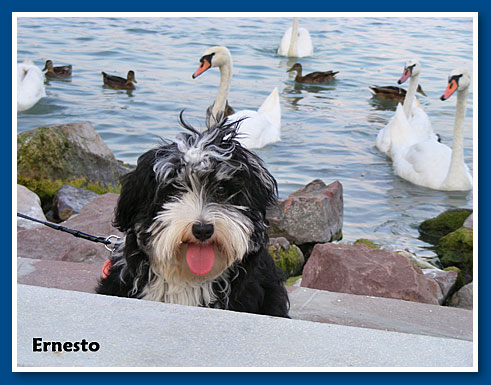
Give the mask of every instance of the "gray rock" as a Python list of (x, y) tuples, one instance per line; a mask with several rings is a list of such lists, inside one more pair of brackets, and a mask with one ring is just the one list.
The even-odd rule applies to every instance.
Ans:
[[(24, 186), (17, 184), (17, 212), (21, 213), (34, 218), (41, 220), (46, 221), (46, 218), (41, 207), (41, 204), (39, 196)], [(17, 223), (18, 229), (31, 229), (45, 226), (36, 222), (17, 217)]]
[(438, 304), (438, 294), (439, 286), (434, 280), (424, 275), (419, 268), (415, 267), (409, 259), (395, 252), (381, 249), (372, 249), (363, 244), (354, 245), (325, 243), (315, 245), (312, 253), (304, 268), (302, 278), (302, 287), (346, 293), (398, 299), (433, 304)]
[[(29, 230), (17, 231), (17, 257), (41, 259), (93, 263), (103, 262), (109, 257), (109, 253), (102, 243), (96, 243), (83, 239), (75, 237), (69, 234), (46, 227)], [(82, 209), (80, 213), (71, 217), (61, 224), (68, 228), (81, 231), (92, 235), (105, 237), (113, 234), (123, 236), (120, 232), (111, 225), (118, 196), (112, 193), (107, 193), (96, 198)]]
[(126, 173), (131, 169), (115, 159), (114, 155), (94, 129), (87, 121), (67, 124), (41, 127), (18, 134), (17, 148), (17, 175), (19, 183), (32, 188), (40, 197), (43, 203), (51, 199), (56, 191), (64, 184), (69, 184), (79, 187), (86, 187), (98, 192), (113, 192), (118, 189), (120, 176)]
[(70, 185), (63, 185), (55, 194), (53, 202), (53, 211), (55, 218), (64, 221), (74, 214), (79, 213), (84, 206), (92, 201), (98, 194), (88, 190), (74, 187)]
[(456, 284), (458, 276), (458, 272), (453, 270), (446, 271), (437, 269), (424, 269), (423, 272), (425, 275), (435, 280), (438, 284), (440, 289), (438, 299), (439, 304), (443, 304), (447, 298), (449, 294), (454, 288)]
[(419, 256), (416, 254), (412, 253), (407, 250), (398, 250), (397, 253), (406, 257), (410, 259), (415, 266), (418, 267), (423, 270), (423, 272), (427, 269), (437, 269), (437, 266), (429, 262), (426, 258)]
[(279, 200), (278, 205), (267, 211), (267, 218), (270, 223), (270, 237), (285, 237), (289, 241), (298, 245), (309, 243), (319, 243), (339, 240), (342, 236), (343, 210), (343, 191), (341, 183), (337, 181), (326, 186), (320, 179), (316, 179), (301, 189), (291, 194), (285, 199)]
[(453, 295), (450, 300), (448, 304), (449, 306), (466, 309), (473, 310), (473, 282), (472, 282), (464, 286)]
[(464, 221), (463, 226), (463, 227), (469, 229), (469, 230), (473, 230), (473, 214), (472, 214)]

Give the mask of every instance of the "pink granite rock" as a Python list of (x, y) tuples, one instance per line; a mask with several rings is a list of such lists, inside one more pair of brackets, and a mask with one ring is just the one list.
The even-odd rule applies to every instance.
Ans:
[(94, 293), (98, 280), (101, 276), (103, 263), (79, 263), (60, 261), (21, 258), (17, 258), (17, 282), (20, 284), (45, 287)]
[[(78, 238), (66, 233), (43, 226), (44, 227), (27, 230), (20, 230), (17, 234), (17, 257), (92, 263), (103, 261), (109, 257), (109, 253), (102, 243), (95, 243), (84, 239)], [(114, 211), (119, 195), (111, 193), (107, 193), (96, 198), (82, 209), (80, 213), (71, 217), (60, 225), (71, 229), (78, 230), (92, 235), (105, 237), (112, 234), (119, 236), (123, 235), (111, 225)]]
[(285, 199), (280, 200), (277, 205), (268, 211), (267, 218), (270, 223), (270, 237), (284, 237), (289, 241), (296, 244), (327, 242), (340, 239), (342, 235), (343, 211), (343, 191), (341, 183), (337, 181), (327, 185), (320, 179), (316, 179), (301, 189), (291, 194)]
[(409, 259), (397, 253), (380, 249), (372, 249), (363, 244), (354, 245), (325, 243), (315, 245), (311, 255), (303, 270), (302, 287), (345, 293), (406, 300), (439, 305), (438, 298), (439, 288), (436, 282), (422, 273), (421, 269), (414, 267)]

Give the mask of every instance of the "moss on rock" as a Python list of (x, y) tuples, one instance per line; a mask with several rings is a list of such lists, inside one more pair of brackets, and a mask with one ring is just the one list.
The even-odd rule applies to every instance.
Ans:
[(377, 249), (381, 247), (381, 245), (374, 242), (374, 241), (367, 239), (362, 238), (355, 241), (354, 244), (363, 244), (373, 249)]
[(426, 220), (419, 225), (419, 228), (421, 239), (429, 243), (436, 245), (440, 238), (460, 228), (469, 215), (472, 213), (472, 210), (459, 208), (460, 209), (454, 209), (448, 210), (438, 215), (437, 217)]
[(455, 266), (462, 270), (463, 275), (464, 274), (472, 275), (473, 261), (473, 231), (462, 227), (455, 231), (441, 238), (435, 249), (435, 250), (438, 255), (443, 266), (447, 267), (451, 266)]
[(24, 173), (33, 176), (39, 168), (39, 164), (43, 164), (47, 168), (62, 171), (65, 156), (69, 145), (67, 139), (67, 135), (63, 132), (59, 130), (53, 130), (48, 127), (40, 127), (37, 129), (22, 133), (18, 135), (18, 149), (17, 160), (18, 168)]
[(100, 183), (87, 181), (87, 179), (83, 177), (63, 180), (59, 179), (54, 180), (46, 178), (29, 178), (18, 176), (17, 183), (26, 187), (37, 194), (40, 198), (43, 206), (51, 202), (55, 194), (63, 185), (67, 184), (79, 188), (83, 188), (94, 192), (98, 194), (104, 194), (110, 192), (118, 194), (120, 193), (120, 186), (107, 186)]
[(44, 208), (48, 207), (56, 191), (64, 184), (90, 190), (99, 194), (110, 192), (118, 193), (120, 189), (119, 177), (130, 170), (121, 162), (117, 160), (89, 122), (79, 122), (62, 125), (58, 125), (41, 127), (18, 134), (17, 139), (17, 182), (27, 187), (36, 193), (40, 198)]
[(270, 245), (268, 248), (269, 252), (273, 257), (276, 266), (280, 268), (288, 277), (294, 276), (301, 272), (305, 262), (303, 254), (299, 248), (295, 245), (291, 245), (286, 248), (281, 245), (277, 244), (275, 245)]
[(293, 276), (288, 278), (285, 283), (285, 286), (293, 286), (298, 280), (302, 278), (302, 275), (296, 275), (298, 276)]

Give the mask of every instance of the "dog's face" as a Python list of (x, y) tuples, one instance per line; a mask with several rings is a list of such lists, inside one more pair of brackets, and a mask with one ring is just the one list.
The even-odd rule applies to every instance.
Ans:
[[(265, 217), (266, 208), (276, 201), (277, 184), (274, 179), (257, 156), (240, 145), (235, 139), (237, 132), (237, 124), (215, 126), (201, 134), (183, 123), (192, 132), (179, 135), (175, 142), (149, 151), (139, 158), (137, 168), (123, 178), (120, 198), (116, 211), (116, 226), (122, 231), (135, 233), (138, 246), (148, 255), (152, 273), (164, 278), (169, 284), (180, 286), (198, 285), (219, 276), (236, 261), (240, 261), (247, 253), (255, 251), (267, 240)], [(132, 251), (126, 251), (126, 258), (131, 259)]]

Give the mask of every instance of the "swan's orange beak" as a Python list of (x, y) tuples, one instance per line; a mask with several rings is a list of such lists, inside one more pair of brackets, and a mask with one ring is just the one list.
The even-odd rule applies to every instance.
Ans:
[(445, 91), (441, 96), (440, 98), (442, 101), (447, 100), (458, 88), (457, 80), (453, 79), (451, 80), (450, 80), (447, 87)]
[(412, 74), (411, 67), (405, 67), (404, 71), (401, 77), (398, 81), (397, 83), (400, 84), (404, 83), (411, 75)]
[(203, 59), (199, 67), (198, 68), (192, 76), (193, 80), (194, 79), (211, 67), (211, 63), (206, 59)]

